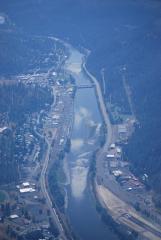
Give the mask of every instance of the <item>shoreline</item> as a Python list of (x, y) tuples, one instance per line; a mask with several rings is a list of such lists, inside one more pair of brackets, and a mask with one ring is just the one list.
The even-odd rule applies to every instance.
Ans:
[[(96, 78), (87, 70), (86, 65), (87, 59), (89, 54), (85, 55), (86, 54), (80, 52), (81, 57), (80, 66), (79, 64), (79, 60), (77, 64), (80, 70), (86, 75), (89, 80), (93, 85), (96, 99), (101, 118), (106, 130), (105, 135), (105, 141), (104, 145), (99, 147), (95, 156), (96, 163), (95, 161), (94, 171), (95, 175), (92, 176), (93, 170), (89, 169), (88, 175), (92, 177), (92, 185), (89, 177), (88, 182), (89, 188), (91, 188), (94, 195), (94, 199), (96, 203), (96, 210), (98, 205), (101, 213), (101, 218), (104, 218), (108, 225), (113, 227), (116, 232), (116, 234), (120, 235), (120, 230), (124, 237), (129, 229), (134, 235), (138, 232), (140, 236), (143, 230), (145, 232), (144, 237), (145, 235), (147, 239), (151, 239), (146, 236), (151, 236), (155, 237), (161, 233), (158, 228), (151, 224), (138, 214), (132, 207), (122, 200), (118, 201), (119, 197), (109, 189), (103, 185), (98, 185), (101, 178), (100, 171), (102, 166), (98, 164), (98, 158), (103, 159), (110, 145), (114, 140), (113, 129), (113, 125), (111, 124), (110, 117), (105, 104), (100, 85)], [(74, 62), (70, 62), (71, 65), (67, 65), (68, 63), (63, 63), (67, 66), (64, 70), (65, 70), (70, 74), (74, 73), (74, 70), (72, 69)], [(63, 170), (66, 177), (66, 182), (64, 185), (64, 189), (67, 182), (69, 185), (69, 178), (70, 173), (66, 171), (63, 165)], [(69, 49), (70, 54), (72, 54), (72, 50), (80, 51), (74, 48), (69, 44), (65, 44), (66, 47), (72, 49)], [(129, 219), (125, 216), (121, 215), (126, 213), (130, 213), (130, 217), (133, 217), (135, 221)], [(70, 130), (70, 139), (73, 132), (73, 121), (72, 121)], [(67, 208), (68, 197), (65, 193), (65, 205)], [(116, 208), (121, 210), (122, 214), (120, 215), (116, 213)], [(139, 224), (134, 222), (139, 220), (142, 224), (142, 228), (139, 228)], [(114, 199), (115, 205), (109, 205), (109, 201), (113, 201)], [(122, 229), (118, 228), (118, 224), (122, 226)], [(74, 119), (74, 111), (72, 120)], [(159, 238), (152, 238), (155, 239), (161, 239)], [(74, 98), (73, 102), (74, 104), (75, 100)]]
[[(117, 228), (117, 224), (122, 224), (125, 229), (123, 230), (128, 231), (130, 230), (136, 237), (136, 233), (140, 236), (146, 237), (148, 239), (154, 239), (158, 240), (161, 239), (161, 231), (158, 227), (156, 224), (156, 226), (152, 223), (148, 221), (134, 210), (132, 206), (125, 203), (122, 200), (118, 201), (118, 197), (112, 192), (107, 188), (100, 184), (101, 188), (102, 187), (101, 191), (105, 190), (103, 191), (106, 195), (108, 191), (111, 195), (111, 199), (116, 200), (117, 204), (116, 205), (118, 209), (120, 202), (124, 205), (123, 209), (119, 209), (123, 210), (127, 208), (130, 213), (130, 215), (128, 215), (135, 219), (130, 221), (128, 220), (130, 219), (121, 218), (121, 215), (115, 218), (114, 216), (115, 214), (115, 209), (113, 209), (113, 206), (110, 210), (109, 205), (107, 199), (109, 200), (108, 196), (104, 202), (104, 196), (100, 192), (98, 188), (99, 185), (97, 181), (97, 172), (96, 170), (94, 179), (92, 181), (92, 187), (93, 193), (95, 197), (96, 203), (100, 203), (98, 204), (101, 205), (102, 209), (106, 209), (106, 215), (112, 219), (112, 226), (115, 222), (116, 226), (116, 234), (118, 231), (120, 235), (120, 232)], [(106, 147), (107, 150), (109, 146), (112, 142), (113, 138), (112, 133), (113, 135), (113, 130), (112, 125), (110, 121), (110, 115), (107, 111), (99, 82), (97, 80), (86, 68), (86, 63), (84, 60), (83, 64), (83, 68), (85, 72), (88, 76), (91, 81), (94, 85), (97, 101), (101, 115), (105, 124), (107, 130), (106, 135), (106, 139), (105, 143), (101, 149), (100, 147), (100, 149), (96, 155), (101, 153)], [(97, 165), (97, 161), (96, 159), (95, 168)], [(142, 225), (142, 227), (139, 226)], [(140, 225), (139, 223), (140, 220)]]

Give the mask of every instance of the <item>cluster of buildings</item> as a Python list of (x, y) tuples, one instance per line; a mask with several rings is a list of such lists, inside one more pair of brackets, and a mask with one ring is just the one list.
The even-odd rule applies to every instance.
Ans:
[(111, 143), (107, 156), (106, 154), (106, 159), (105, 163), (106, 167), (108, 164), (108, 168), (111, 175), (112, 174), (119, 183), (125, 190), (130, 191), (134, 190), (143, 189), (144, 185), (140, 182), (138, 178), (137, 178), (130, 172), (129, 167), (129, 162), (123, 160), (122, 151), (121, 147), (113, 143), (112, 145)]
[[(16, 148), (15, 155), (16, 159), (20, 161), (22, 168), (25, 163), (26, 165), (30, 162), (34, 162), (35, 158), (35, 156), (38, 156), (40, 151), (39, 142), (37, 137), (33, 133), (31, 126), (33, 119), (34, 118), (30, 118), (29, 120), (28, 118), (28, 122), (24, 123), (23, 127), (20, 127), (18, 131), (16, 132), (15, 137), (15, 150)], [(36, 117), (35, 120), (36, 122)]]
[(31, 184), (28, 182), (24, 182), (20, 185), (18, 185), (16, 186), (20, 193), (29, 193), (37, 191), (35, 189), (35, 184), (33, 184), (35, 183)]
[[(21, 82), (26, 85), (33, 86), (31, 87), (39, 86), (48, 91), (54, 90), (53, 85), (57, 92), (53, 97), (57, 97), (56, 102), (57, 102), (56, 106), (50, 106), (49, 103), (47, 108), (39, 113), (31, 113), (27, 114), (25, 123), (17, 128), (14, 135), (14, 143), (15, 143), (13, 156), (17, 162), (22, 163), (18, 167), (18, 171), (20, 175), (20, 183), (16, 183), (19, 185), (12, 184), (9, 189), (6, 190), (10, 207), (10, 213), (4, 220), (4, 224), (8, 225), (11, 229), (15, 230), (16, 234), (26, 240), (34, 239), (31, 236), (39, 235), (41, 237), (35, 239), (46, 240), (50, 239), (51, 240), (56, 238), (51, 229), (51, 213), (42, 194), (39, 180), (42, 168), (41, 155), (41, 151), (43, 143), (43, 132), (47, 133), (46, 128), (48, 130), (57, 128), (62, 120), (60, 114), (64, 109), (62, 98), (66, 99), (66, 96), (72, 96), (74, 91), (73, 87), (68, 76), (65, 77), (65, 72), (60, 70), (61, 64), (67, 57), (64, 52), (64, 49), (56, 48), (54, 53), (50, 53), (48, 58), (45, 58), (44, 63), (49, 64), (50, 59), (53, 59), (52, 64), (52, 68), (46, 68), (44, 72), (37, 69), (33, 72), (23, 75), (19, 75), (13, 78), (14, 83)], [(0, 136), (10, 129), (5, 125), (9, 125), (7, 115), (0, 116), (2, 125), (0, 128)], [(60, 145), (64, 145), (65, 139), (62, 137), (60, 141)], [(65, 81), (69, 82), (68, 86), (64, 89)], [(0, 210), (0, 217), (1, 215), (1, 208)], [(56, 51), (57, 53), (55, 58)]]
[(12, 195), (14, 192), (14, 196), (16, 193), (16, 198), (11, 197), (13, 198), (9, 205), (10, 207), (10, 215), (3, 221), (9, 224), (10, 228), (14, 230), (14, 234), (25, 240), (32, 240), (35, 235), (35, 238), (33, 239), (52, 240), (56, 239), (54, 234), (52, 233), (49, 219), (50, 217), (50, 212), (48, 208), (46, 207), (40, 191), (39, 186), (36, 182), (32, 181), (26, 181), (16, 186), (17, 190), (16, 192), (14, 189), (9, 192), (8, 193)]

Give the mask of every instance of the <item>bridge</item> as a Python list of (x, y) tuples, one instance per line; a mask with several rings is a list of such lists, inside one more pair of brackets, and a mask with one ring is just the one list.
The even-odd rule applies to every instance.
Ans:
[(89, 84), (91, 85), (78, 85), (76, 86), (78, 90), (79, 89), (92, 88), (96, 85), (93, 84)]

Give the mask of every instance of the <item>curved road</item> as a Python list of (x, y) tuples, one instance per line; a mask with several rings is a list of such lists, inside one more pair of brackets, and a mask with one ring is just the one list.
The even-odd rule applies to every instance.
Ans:
[(85, 65), (85, 61), (83, 64), (83, 68), (86, 73), (94, 84), (96, 90), (96, 94), (98, 98), (98, 100), (100, 107), (101, 111), (106, 127), (107, 131), (108, 129), (108, 134), (106, 136), (106, 140), (105, 144), (103, 148), (107, 150), (109, 146), (112, 142), (113, 134), (112, 126), (108, 115), (104, 101), (104, 100), (100, 86), (100, 85), (96, 79), (87, 69)]
[(48, 168), (49, 158), (51, 148), (51, 144), (46, 140), (47, 146), (47, 150), (45, 159), (41, 174), (40, 179), (40, 183), (42, 192), (46, 200), (46, 204), (47, 204), (50, 211), (53, 219), (56, 225), (57, 226), (60, 233), (61, 239), (66, 239), (62, 225), (56, 212), (52, 205), (52, 202), (47, 189), (46, 184), (46, 173)]
[[(106, 111), (106, 107), (104, 101), (104, 100), (100, 86), (98, 82), (94, 76), (88, 72), (87, 68), (86, 70), (85, 61), (83, 64), (83, 68), (84, 70), (90, 78), (93, 83), (94, 83), (96, 91), (96, 94), (98, 98), (98, 103), (99, 103), (103, 118), (107, 129), (106, 140), (104, 147), (101, 150), (98, 155), (99, 160), (100, 159), (103, 159), (103, 157), (107, 152), (109, 147), (113, 140), (113, 130), (112, 125), (109, 118), (108, 112)], [(154, 239), (158, 240), (161, 239), (161, 231), (160, 229), (155, 227), (156, 226), (147, 221), (149, 220), (147, 220), (145, 221), (144, 219), (139, 217), (140, 216), (136, 214), (135, 217), (130, 219), (132, 223), (137, 223), (138, 226), (142, 226), (142, 228), (144, 229), (143, 236), (145, 231), (145, 234), (148, 239)], [(97, 167), (97, 171), (99, 166), (99, 170), (100, 170), (102, 166), (103, 169), (103, 164), (101, 164), (99, 163)], [(111, 193), (112, 194), (117, 198), (117, 197), (115, 194)], [(108, 208), (108, 203), (106, 207)]]
[[(40, 177), (40, 184), (42, 193), (46, 201), (46, 203), (50, 211), (52, 219), (53, 219), (59, 231), (60, 235), (60, 239), (65, 240), (66, 240), (66, 238), (62, 224), (60, 221), (58, 214), (57, 215), (55, 208), (54, 210), (53, 205), (49, 194), (48, 191), (46, 184), (46, 175), (50, 158), (51, 146), (52, 140), (55, 138), (56, 134), (55, 132), (55, 135), (52, 137), (51, 144), (46, 138), (45, 141), (47, 145), (47, 149), (45, 158), (42, 169)], [(54, 105), (55, 107), (56, 101), (56, 94), (54, 94), (54, 87), (53, 89), (53, 93), (55, 97), (54, 96), (54, 101), (52, 105), (52, 109)], [(40, 135), (36, 130), (36, 132), (39, 136), (40, 137), (44, 139), (42, 135)]]

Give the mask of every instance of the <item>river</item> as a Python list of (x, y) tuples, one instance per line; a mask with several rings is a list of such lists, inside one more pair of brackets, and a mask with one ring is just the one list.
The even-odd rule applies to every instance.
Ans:
[[(88, 179), (88, 176), (91, 158), (93, 152), (99, 144), (100, 127), (102, 123), (102, 119), (99, 110), (96, 97), (94, 87), (90, 88), (82, 88), (77, 90), (74, 102), (74, 109), (75, 113), (74, 118), (74, 123), (71, 141), (71, 150), (67, 157), (68, 168), (69, 172), (70, 180), (70, 184), (68, 188), (68, 201), (67, 214), (71, 225), (74, 232), (80, 239), (85, 240), (113, 240), (117, 239), (110, 229), (102, 222), (99, 215), (96, 210), (95, 201), (94, 197), (91, 192)], [(86, 85), (90, 86), (91, 82), (88, 76), (83, 69), (82, 65), (84, 57), (79, 51), (68, 45), (69, 49), (70, 55), (65, 65), (65, 69), (74, 77), (78, 86), (82, 85)]]

